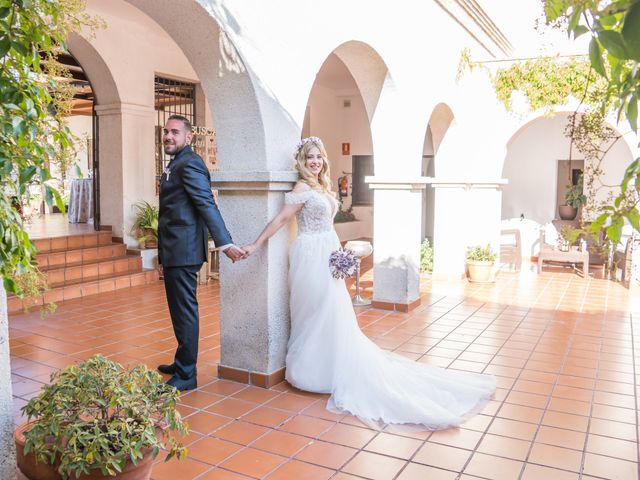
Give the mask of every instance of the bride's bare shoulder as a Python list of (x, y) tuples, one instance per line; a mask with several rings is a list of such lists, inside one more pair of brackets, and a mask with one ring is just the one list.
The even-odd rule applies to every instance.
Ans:
[(294, 193), (300, 193), (304, 192), (312, 190), (311, 189), (311, 187), (307, 184), (301, 181), (298, 181), (294, 187), (292, 191)]

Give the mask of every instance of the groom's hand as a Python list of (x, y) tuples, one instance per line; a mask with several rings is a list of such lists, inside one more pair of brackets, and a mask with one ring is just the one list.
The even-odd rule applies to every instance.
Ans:
[(245, 254), (244, 250), (234, 245), (233, 245), (226, 249), (225, 249), (223, 253), (235, 263), (237, 261), (243, 258)]

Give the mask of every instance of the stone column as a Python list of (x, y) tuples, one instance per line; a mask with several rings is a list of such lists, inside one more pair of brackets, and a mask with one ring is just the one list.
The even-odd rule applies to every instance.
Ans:
[(106, 105), (96, 105), (96, 112), (99, 117), (99, 160), (101, 224), (112, 226), (114, 236), (122, 238), (128, 245), (137, 244), (137, 240), (131, 236), (130, 230), (134, 217), (133, 205), (143, 199), (157, 205), (155, 166), (155, 154), (154, 109), (150, 106), (125, 103)]
[[(250, 258), (234, 264), (223, 254), (220, 258), (220, 314), (221, 356), (218, 373), (220, 377), (268, 388), (283, 380), (286, 351), (289, 334), (288, 248), (293, 231), (285, 227), (270, 239), (265, 246)], [(214, 187), (219, 191), (220, 210), (236, 245), (241, 246), (253, 241), (267, 224), (282, 208), (285, 192), (292, 189), (299, 175), (292, 171), (251, 171), (247, 172), (211, 172)], [(226, 217), (225, 212), (237, 212)]]
[(376, 176), (365, 179), (374, 192), (374, 286), (373, 307), (407, 312), (420, 304), (419, 284), (420, 280), (420, 258), (422, 193), (428, 180), (422, 176), (411, 179), (395, 179), (384, 176)]
[(0, 285), (0, 453), (0, 479), (12, 480), (16, 480), (16, 466), (15, 447), (13, 439), (13, 433), (14, 429), (12, 407), (13, 403), (12, 396), (10, 364), (8, 328), (8, 316), (6, 300), (6, 292), (1, 282)]
[(444, 180), (436, 178), (430, 180), (435, 190), (434, 230), (434, 276), (442, 278), (462, 278), (465, 273), (465, 255), (467, 246), (490, 244), (495, 252), (499, 252), (502, 186), (507, 183), (506, 179), (481, 181), (448, 179)]

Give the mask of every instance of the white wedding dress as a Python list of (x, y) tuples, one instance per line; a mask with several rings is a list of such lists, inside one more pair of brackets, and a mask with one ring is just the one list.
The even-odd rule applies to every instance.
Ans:
[(379, 425), (387, 423), (420, 425), (429, 429), (441, 429), (459, 425), (470, 416), (479, 411), (491, 397), (496, 387), (494, 376), (447, 370), (413, 361), (381, 349), (360, 330), (344, 280), (334, 279), (330, 272), (329, 259), (331, 252), (341, 246), (333, 227), (333, 218), (338, 207), (334, 197), (312, 190), (299, 193), (291, 192), (284, 195), (287, 204), (305, 204), (297, 214), (298, 234), (290, 249), (290, 287), (291, 331), (286, 359), (286, 380), (301, 390), (331, 394), (327, 407), (330, 411), (351, 413), (369, 424)]

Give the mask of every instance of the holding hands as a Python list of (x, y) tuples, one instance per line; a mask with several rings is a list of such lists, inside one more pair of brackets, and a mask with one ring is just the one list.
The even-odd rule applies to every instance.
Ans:
[(246, 258), (246, 253), (243, 249), (238, 247), (234, 245), (233, 245), (228, 248), (226, 248), (223, 252), (227, 257), (231, 259), (233, 263), (244, 258)]
[(249, 257), (259, 247), (254, 243), (242, 247), (238, 247), (233, 245), (223, 251), (226, 256), (231, 259), (234, 264), (237, 261), (245, 259)]

